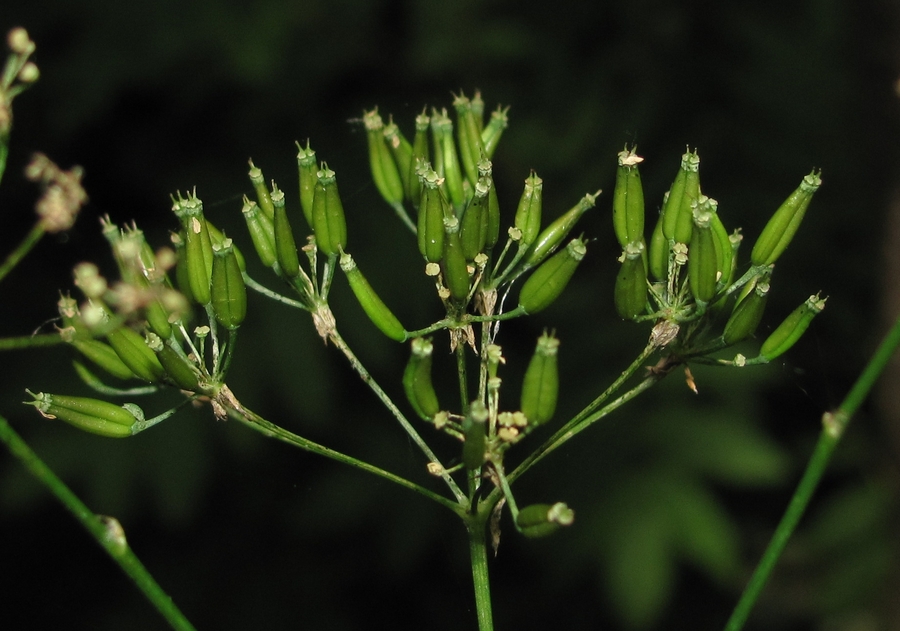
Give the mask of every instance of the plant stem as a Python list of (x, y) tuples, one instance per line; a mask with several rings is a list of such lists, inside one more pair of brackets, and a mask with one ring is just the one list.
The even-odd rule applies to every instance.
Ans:
[(38, 221), (33, 227), (23, 240), (8, 256), (2, 265), (0, 265), (0, 281), (2, 281), (5, 277), (30, 251), (45, 234), (45, 230), (42, 222)]
[(0, 339), (0, 351), (58, 345), (65, 341), (56, 333), (49, 334), (45, 334), (13, 337)]
[(466, 523), (469, 541), (470, 558), (472, 571), (479, 631), (493, 631), (492, 607), (491, 602), (489, 573), (487, 563), (487, 545), (484, 520), (479, 516), (475, 516)]
[(193, 631), (194, 628), (123, 540), (113, 536), (109, 518), (104, 519), (93, 513), (52, 471), (31, 449), (12, 428), (4, 418), (0, 415), (0, 438), (29, 471), (46, 486), (132, 580), (174, 629), (181, 631)]
[(833, 412), (826, 412), (822, 417), (823, 428), (807, 467), (769, 544), (725, 627), (725, 631), (739, 631), (743, 626), (751, 610), (761, 593), (775, 565), (808, 505), (826, 469), (827, 465), (851, 418), (868, 395), (900, 343), (900, 318), (898, 318), (839, 407)]
[(460, 505), (421, 486), (397, 475), (365, 462), (319, 444), (295, 434), (261, 417), (243, 406), (226, 406), (229, 416), (263, 434), (300, 448), (306, 451), (320, 455), (383, 478), (428, 498), (449, 509), (459, 515), (461, 510)]

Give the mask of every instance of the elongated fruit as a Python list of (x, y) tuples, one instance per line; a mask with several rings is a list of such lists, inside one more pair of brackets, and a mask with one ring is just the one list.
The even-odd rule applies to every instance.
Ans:
[(574, 511), (564, 503), (560, 502), (555, 504), (538, 504), (530, 505), (520, 510), (516, 518), (516, 525), (524, 536), (531, 538), (537, 538), (549, 535), (557, 531), (560, 527), (572, 525), (574, 518)]
[(777, 327), (763, 343), (759, 355), (771, 361), (789, 350), (802, 336), (815, 316), (824, 309), (827, 298), (822, 298), (817, 294), (809, 297), (801, 306), (796, 309)]
[(404, 390), (408, 399), (416, 414), (424, 420), (431, 421), (440, 410), (438, 399), (433, 386), (431, 372), (433, 346), (430, 340), (423, 338), (414, 338), (411, 343), (411, 355), (404, 372), (403, 379)]
[(618, 314), (625, 319), (634, 319), (645, 312), (647, 301), (647, 273), (644, 261), (644, 244), (640, 242), (634, 242), (627, 245), (623, 251), (621, 267), (617, 275), (614, 291), (614, 301)]
[(557, 405), (559, 384), (557, 357), (559, 340), (546, 332), (538, 339), (535, 351), (530, 361), (523, 381), (520, 410), (526, 417), (531, 428), (544, 424), (552, 418)]
[(533, 314), (545, 309), (556, 300), (566, 286), (586, 253), (586, 246), (581, 239), (575, 238), (563, 250), (557, 253), (535, 270), (522, 287), (519, 298), (519, 306), (523, 308), (526, 313)]
[(795, 235), (804, 216), (807, 208), (814, 194), (821, 185), (820, 172), (813, 171), (804, 178), (800, 185), (776, 211), (764, 228), (751, 253), (751, 262), (755, 265), (771, 265), (778, 259)]
[[(230, 239), (226, 238), (221, 245), (214, 246), (214, 258), (212, 276), (211, 297), (213, 310), (218, 321), (224, 326), (230, 330), (238, 328), (246, 317), (247, 299), (245, 283)], [(276, 216), (279, 211), (276, 206)]]
[(34, 406), (45, 418), (62, 420), (84, 431), (107, 437), (126, 437), (132, 435), (132, 426), (138, 420), (133, 413), (123, 407), (97, 399), (40, 393), (36, 393), (26, 390), (35, 399), (25, 403)]
[(626, 149), (618, 154), (618, 165), (616, 175), (616, 181), (613, 198), (613, 220), (615, 233), (622, 247), (632, 242), (644, 240), (644, 199), (638, 165), (644, 159), (635, 153), (635, 149)]
[(403, 326), (376, 293), (357, 266), (350, 254), (342, 253), (340, 260), (340, 267), (347, 277), (348, 281), (353, 292), (364, 311), (376, 327), (391, 339), (403, 343), (407, 338), (407, 334)]
[(468, 470), (473, 470), (478, 468), (484, 463), (486, 438), (485, 428), (489, 415), (487, 408), (480, 400), (475, 400), (470, 405), (462, 424), (464, 439), (462, 458), (465, 466)]

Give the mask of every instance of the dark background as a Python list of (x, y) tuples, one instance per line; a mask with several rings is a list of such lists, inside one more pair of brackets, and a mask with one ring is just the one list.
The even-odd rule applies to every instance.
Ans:
[[(803, 0), (796, 2), (424, 2), (339, 0), (121, 3), (52, 1), (3, 3), (0, 30), (24, 25), (36, 43), (41, 80), (16, 101), (11, 155), (0, 195), (0, 253), (10, 251), (30, 226), (37, 190), (21, 176), (30, 153), (42, 150), (63, 167), (83, 165), (90, 203), (71, 232), (45, 239), (0, 288), (0, 335), (27, 335), (54, 317), (57, 291), (70, 289), (70, 267), (82, 259), (112, 266), (96, 220), (106, 212), (120, 225), (134, 219), (157, 246), (174, 226), (168, 195), (196, 186), (209, 217), (251, 251), (239, 213), (249, 157), (296, 202), (295, 140), (306, 140), (337, 174), (348, 215), (350, 251), (407, 328), (423, 327), (441, 314), (412, 243), (370, 182), (362, 126), (351, 120), (376, 104), (412, 137), (412, 120), (424, 105), (449, 106), (452, 91), (481, 89), (488, 107), (511, 104), (511, 122), (493, 162), (500, 202), (509, 212), (531, 167), (544, 179), (545, 217), (555, 217), (588, 191), (607, 190), (583, 222), (591, 252), (566, 294), (538, 318), (503, 325), (505, 400), (513, 407), (527, 359), (542, 328), (555, 327), (562, 342), (563, 395), (558, 419), (577, 412), (623, 369), (644, 344), (648, 327), (619, 321), (611, 305), (617, 250), (608, 221), (616, 152), (627, 142), (638, 142), (648, 209), (656, 209), (687, 144), (700, 148), (704, 192), (717, 199), (726, 227), (741, 226), (751, 243), (772, 211), (813, 167), (822, 169), (824, 183), (796, 240), (778, 265), (763, 333), (818, 289), (830, 296), (826, 311), (782, 362), (740, 371), (695, 367), (699, 397), (689, 392), (678, 374), (547, 460), (516, 485), (519, 503), (566, 500), (578, 513), (574, 527), (547, 540), (525, 541), (509, 525), (491, 568), (497, 628), (720, 629), (783, 509), (815, 440), (820, 414), (839, 402), (884, 330), (898, 285), (888, 256), (900, 246), (891, 236), (898, 167), (898, 10), (891, 0)], [(90, 394), (74, 377), (66, 349), (58, 347), (3, 355), (0, 410), (56, 472), (98, 513), (117, 516), (137, 553), (198, 629), (475, 628), (463, 528), (444, 511), (405, 491), (215, 419), (207, 409), (185, 412), (127, 442), (103, 439), (43, 420), (20, 404), (24, 389)], [(848, 630), (899, 629), (897, 411), (886, 396), (860, 413), (748, 628)], [(228, 384), (246, 405), (289, 429), (432, 486), (420, 455), (333, 349), (323, 347), (306, 317), (253, 296)], [(117, 569), (20, 465), (0, 455), (0, 627), (12, 629), (160, 629), (165, 624)], [(339, 281), (332, 302), (343, 334), (389, 393), (396, 396), (407, 350), (379, 336)], [(152, 415), (178, 400), (171, 393), (140, 403)], [(421, 428), (442, 455), (453, 458), (455, 445)], [(276, 287), (256, 261), (250, 274)]]

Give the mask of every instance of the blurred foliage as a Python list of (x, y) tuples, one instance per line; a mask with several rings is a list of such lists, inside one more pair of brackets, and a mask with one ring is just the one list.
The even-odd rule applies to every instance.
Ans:
[[(294, 140), (308, 138), (341, 179), (354, 257), (404, 323), (418, 327), (439, 314), (413, 245), (370, 183), (361, 126), (348, 121), (376, 103), (409, 133), (421, 106), (447, 104), (450, 90), (481, 88), (488, 106), (511, 103), (511, 123), (494, 162), (501, 203), (511, 209), (532, 166), (544, 180), (545, 213), (552, 218), (588, 191), (612, 188), (615, 154), (626, 141), (639, 143), (648, 209), (660, 203), (686, 143), (700, 148), (704, 191), (719, 200), (722, 220), (753, 238), (774, 208), (813, 166), (822, 168), (825, 182), (797, 239), (779, 265), (763, 328), (772, 326), (819, 288), (831, 296), (827, 310), (783, 364), (737, 371), (696, 368), (697, 397), (675, 376), (550, 458), (516, 486), (522, 501), (566, 501), (577, 510), (576, 526), (544, 542), (521, 541), (506, 521), (499, 555), (492, 563), (497, 628), (697, 629), (721, 626), (777, 521), (812, 444), (819, 415), (841, 397), (877, 338), (878, 242), (897, 170), (897, 10), (889, 0), (632, 3), (345, 0), (131, 3), (48, 0), (4, 6), (0, 29), (24, 25), (37, 43), (42, 80), (18, 101), (9, 166), (0, 197), (4, 215), (0, 252), (7, 252), (29, 225), (35, 191), (19, 175), (31, 151), (42, 150), (63, 166), (84, 165), (91, 204), (67, 238), (49, 239), (0, 287), (0, 333), (25, 335), (55, 315), (56, 290), (68, 288), (71, 264), (86, 258), (111, 266), (95, 220), (105, 212), (120, 224), (132, 219), (159, 245), (173, 224), (167, 195), (196, 185), (210, 217), (245, 244), (239, 211), (249, 155), (289, 193), (295, 188)], [(63, 348), (4, 355), (0, 405), (39, 454), (98, 512), (119, 517), (134, 548), (199, 629), (364, 628), (472, 628), (471, 586), (462, 530), (435, 507), (377, 481), (213, 420), (207, 411), (186, 412), (136, 439), (112, 443), (37, 419), (19, 406), (24, 387), (80, 394)], [(882, 629), (897, 585), (897, 458), (871, 414), (854, 424), (825, 489), (789, 550), (749, 629)], [(246, 405), (292, 430), (416, 479), (424, 479), (422, 460), (340, 358), (322, 345), (305, 319), (258, 299), (252, 305), (229, 384)], [(0, 558), (5, 628), (160, 629), (156, 614), (20, 468), (3, 455), (0, 459)], [(605, 195), (583, 226), (597, 242), (565, 295), (537, 319), (503, 325), (505, 398), (514, 401), (535, 338), (545, 326), (558, 329), (564, 378), (559, 419), (578, 410), (625, 367), (644, 342), (647, 329), (617, 321), (612, 308), (615, 248)], [(397, 395), (406, 350), (376, 334), (340, 284), (332, 304), (349, 342), (392, 395)], [(172, 403), (164, 399), (145, 406), (149, 413)], [(456, 445), (441, 443), (439, 454), (455, 454)]]

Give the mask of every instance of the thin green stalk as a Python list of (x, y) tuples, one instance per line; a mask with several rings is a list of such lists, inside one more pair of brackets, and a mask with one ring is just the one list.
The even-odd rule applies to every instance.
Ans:
[(8, 256), (2, 265), (0, 265), (0, 281), (2, 281), (5, 277), (31, 250), (43, 236), (46, 232), (42, 222), (38, 221), (22, 241)]
[(381, 388), (355, 355), (333, 326), (329, 333), (329, 338), (335, 345), (347, 358), (354, 369), (401, 425), (408, 435), (430, 461), (440, 465), (441, 476), (457, 500), (461, 504), (468, 504), (466, 496), (431, 449), (389, 397)]
[(111, 523), (119, 524), (94, 514), (53, 472), (31, 449), (2, 416), (0, 416), (0, 438), (29, 471), (52, 492), (63, 505), (81, 524), (131, 579), (174, 629), (181, 631), (192, 631), (195, 629), (159, 585), (124, 541), (111, 527)]
[(56, 332), (49, 334), (45, 334), (13, 337), (0, 339), (0, 351), (22, 349), (49, 346), (61, 344), (65, 341)]
[(490, 590), (490, 582), (487, 561), (487, 541), (485, 533), (485, 523), (482, 517), (477, 516), (466, 523), (469, 541), (469, 547), (479, 631), (493, 631), (492, 608)]
[(725, 627), (725, 631), (739, 631), (743, 626), (752, 608), (759, 597), (775, 565), (805, 511), (850, 420), (871, 390), (900, 343), (900, 318), (898, 318), (839, 407), (833, 412), (824, 413), (822, 420), (823, 427), (814, 451), (790, 502), (768, 546)]
[(414, 236), (417, 234), (417, 227), (408, 214), (402, 203), (398, 202), (391, 205), (400, 219), (406, 227), (410, 229)]
[(228, 415), (238, 421), (265, 435), (300, 448), (306, 451), (320, 455), (383, 478), (428, 498), (449, 509), (459, 516), (462, 509), (458, 504), (406, 479), (375, 466), (319, 444), (295, 434), (263, 418), (242, 406), (229, 406), (227, 408)]

